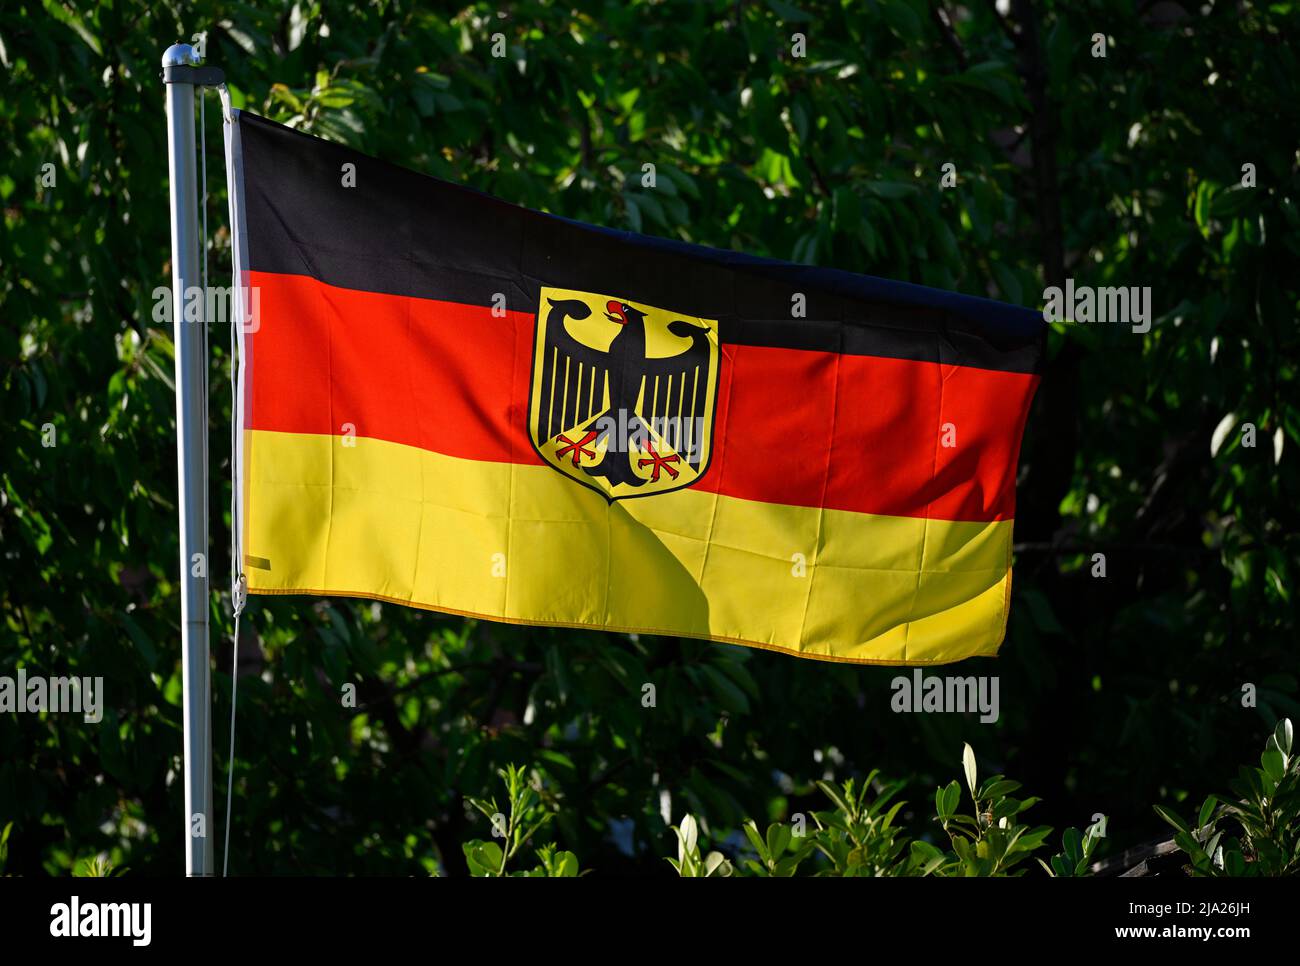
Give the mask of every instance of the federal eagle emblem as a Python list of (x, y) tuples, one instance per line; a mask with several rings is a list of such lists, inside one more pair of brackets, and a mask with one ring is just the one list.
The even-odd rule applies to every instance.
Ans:
[(658, 494), (690, 486), (705, 473), (709, 464), (719, 368), (718, 321), (692, 317), (612, 296), (543, 287), (538, 306), (530, 403), (530, 436), (538, 452), (548, 464), (579, 483), (597, 490), (610, 500)]

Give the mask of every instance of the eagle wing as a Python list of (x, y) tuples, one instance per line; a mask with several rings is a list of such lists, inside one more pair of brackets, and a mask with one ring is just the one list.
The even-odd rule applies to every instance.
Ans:
[[(668, 324), (668, 331), (676, 336), (690, 339), (692, 344), (682, 352), (666, 358), (647, 358), (643, 371), (644, 387), (643, 414), (649, 416), (657, 432), (666, 437), (675, 450), (684, 454), (698, 443), (700, 420), (708, 417), (706, 410), (710, 371), (710, 331), (706, 328), (681, 319)], [(698, 468), (698, 453), (692, 464)], [(661, 425), (654, 420), (665, 420)]]
[(571, 428), (581, 426), (604, 412), (605, 382), (608, 374), (609, 358), (607, 353), (580, 342), (569, 333), (565, 323), (567, 318), (586, 319), (591, 313), (590, 307), (580, 300), (548, 299), (548, 313), (543, 359), (539, 368), (539, 395), (538, 438), (544, 442)]

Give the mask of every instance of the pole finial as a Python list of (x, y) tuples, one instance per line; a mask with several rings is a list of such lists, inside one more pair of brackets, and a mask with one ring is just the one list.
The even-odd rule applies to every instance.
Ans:
[(202, 87), (218, 87), (224, 84), (224, 73), (220, 68), (200, 66), (203, 60), (190, 44), (174, 44), (166, 50), (162, 58), (162, 78), (165, 84), (181, 84)]
[(201, 59), (191, 45), (178, 43), (171, 46), (165, 51), (162, 57), (162, 68), (181, 66), (194, 66), (200, 63)]

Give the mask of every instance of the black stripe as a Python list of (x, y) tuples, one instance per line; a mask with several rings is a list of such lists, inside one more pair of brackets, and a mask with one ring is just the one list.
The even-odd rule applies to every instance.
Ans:
[[(240, 112), (250, 267), (256, 271), (305, 275), (342, 288), (487, 305), (501, 292), (512, 310), (535, 313), (541, 287), (550, 286), (605, 294), (719, 322), (723, 342), (861, 354), (1020, 372), (1037, 372), (1047, 330), (1038, 312), (993, 301), (831, 269), (810, 267), (592, 226), (519, 207), (465, 187), (435, 179)], [(803, 294), (805, 317), (791, 318), (792, 296)], [(344, 187), (344, 164), (355, 165), (355, 187)]]

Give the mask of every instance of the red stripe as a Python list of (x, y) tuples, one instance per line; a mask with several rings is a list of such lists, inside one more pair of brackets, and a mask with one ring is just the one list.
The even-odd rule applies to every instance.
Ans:
[[(726, 344), (723, 355), (712, 461), (697, 489), (758, 501), (894, 515), (983, 521), (1012, 518), (1019, 444), (1037, 376), (865, 356)], [(527, 420), (534, 326), (533, 315), (508, 311), (499, 319), (486, 307), (336, 288), (304, 276), (251, 273), (260, 301), (251, 423), (252, 429), (339, 435), (351, 424), (357, 436), (379, 438), (468, 459), (536, 464), (541, 462), (528, 439)], [(942, 446), (948, 426), (956, 445)]]
[(884, 514), (954, 520), (994, 520), (1014, 517), (1015, 478), (1021, 436), (1037, 376), (884, 358), (748, 346), (724, 346), (724, 393), (717, 420), (722, 439), (709, 473), (696, 487), (747, 499)]
[(377, 438), (470, 459), (506, 462), (541, 463), (528, 440), (526, 426), (533, 315), (513, 312), (497, 319), (488, 308), (336, 288), (307, 277), (253, 272), (251, 284), (258, 288), (260, 326), (253, 336), (257, 367), (254, 383), (251, 429), (341, 435), (349, 424), (356, 436)]

